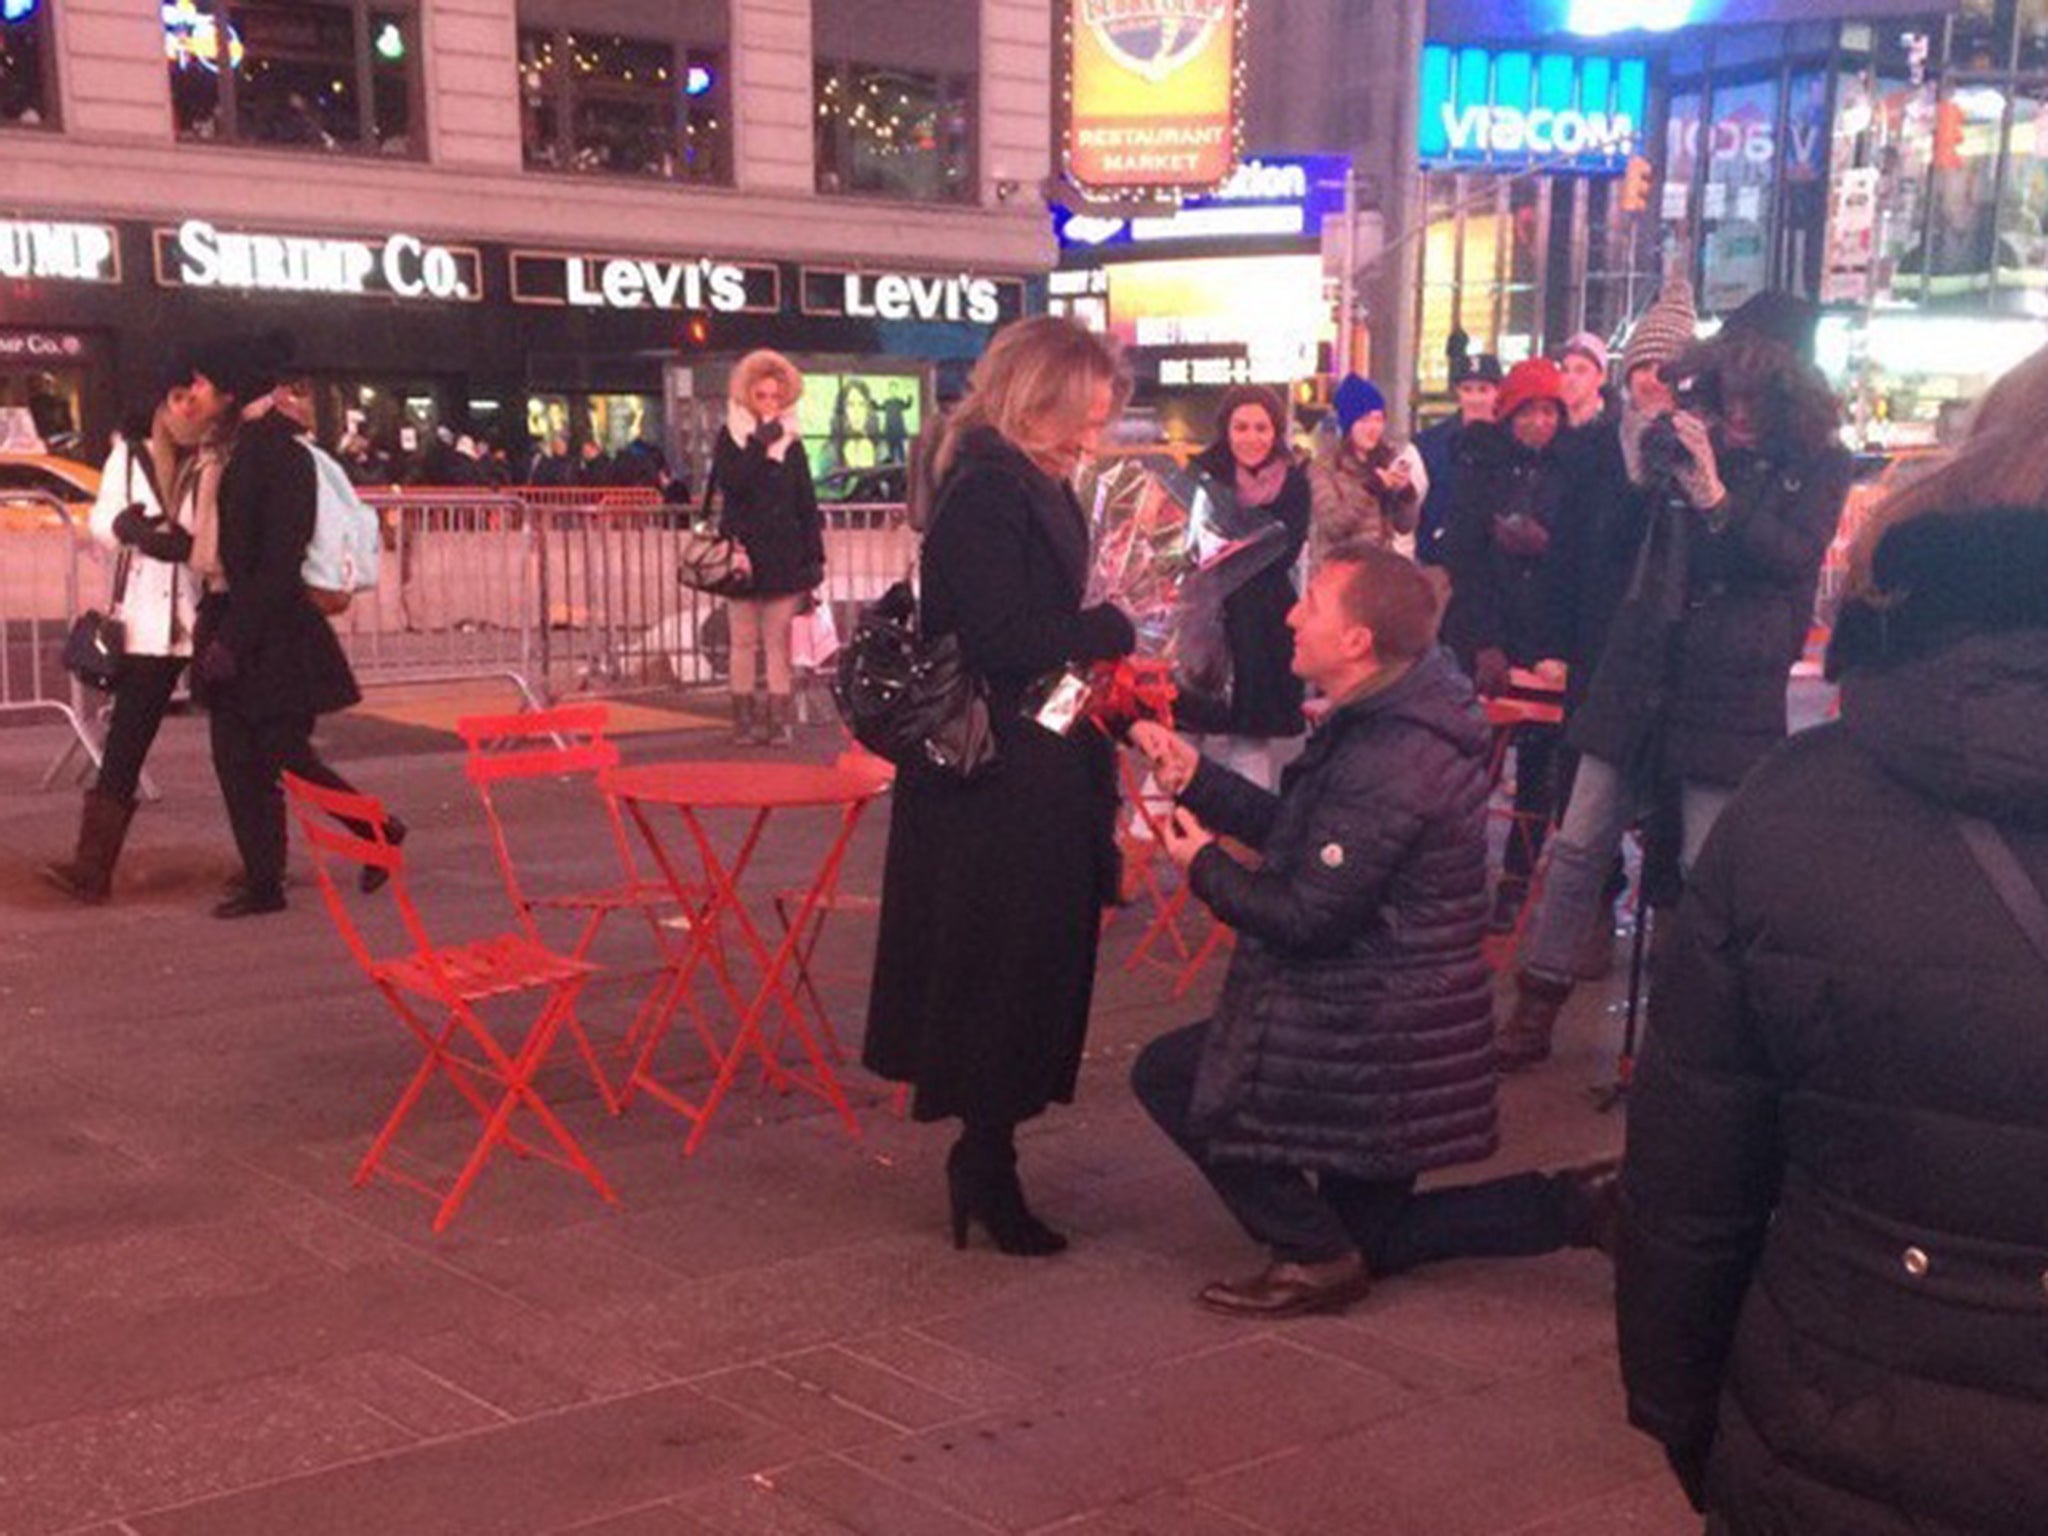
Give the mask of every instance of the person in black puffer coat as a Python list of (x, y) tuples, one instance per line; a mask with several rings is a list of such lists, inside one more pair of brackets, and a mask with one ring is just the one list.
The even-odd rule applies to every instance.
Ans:
[(2048, 967), (2048, 935), (2033, 942), (1977, 857), (1977, 838), (2017, 861), (2015, 890), (2048, 890), (2048, 433), (2048, 351), (2000, 381), (1958, 457), (1886, 504), (1861, 536), (1827, 668), (1842, 684), (1841, 720), (1800, 734), (1754, 772), (1714, 826), (1681, 906), (1674, 956), (1631, 1096), (1618, 1273), (1619, 1335), (1631, 1421), (1662, 1441), (1688, 1493), (1728, 1536), (2039, 1536), (2048, 1523)]
[[(1201, 1303), (1227, 1315), (1273, 1317), (1348, 1306), (1380, 1276), (1453, 1255), (1541, 1253), (1593, 1238), (1603, 1171), (1534, 1174), (1415, 1195), (1420, 1173), (1489, 1156), (1499, 1141), (1490, 1041), (1491, 978), (1480, 949), (1486, 908), (1487, 731), (1469, 684), (1449, 654), (1436, 646), (1437, 587), (1419, 567), (1392, 552), (1362, 544), (1333, 549), (1292, 616), (1296, 671), (1334, 702), (1275, 797), (1201, 758), (1164, 728), (1145, 722), (1133, 734), (1163, 783), (1181, 797), (1165, 836), (1195, 895), (1240, 935), (1214, 1018), (1155, 1040), (1139, 1055), (1131, 1078), (1140, 1103), (1201, 1170), (1248, 1233), (1271, 1251), (1271, 1264), (1251, 1279), (1207, 1286)], [(1246, 868), (1202, 824), (1259, 850), (1261, 867)]]
[[(763, 348), (746, 355), (735, 366), (730, 380), (727, 427), (716, 438), (711, 472), (714, 490), (723, 496), (720, 529), (740, 541), (752, 576), (746, 592), (728, 601), (731, 632), (730, 688), (735, 742), (792, 745), (794, 723), (791, 627), (802, 600), (825, 580), (823, 522), (795, 412), (804, 387), (801, 373), (781, 354)], [(766, 657), (767, 693), (764, 705), (755, 696), (757, 644)]]
[(1240, 509), (1279, 523), (1287, 537), (1283, 555), (1224, 600), (1223, 619), (1232, 670), (1227, 704), (1185, 697), (1178, 711), (1186, 727), (1209, 735), (1204, 750), (1267, 789), (1278, 780), (1273, 741), (1298, 737), (1305, 732), (1303, 684), (1293, 673), (1287, 616), (1297, 600), (1293, 572), (1311, 528), (1311, 495), (1307, 470), (1293, 459), (1287, 439), (1284, 403), (1272, 390), (1244, 385), (1226, 392), (1217, 414), (1218, 440), (1194, 460), (1195, 466), (1235, 494)]

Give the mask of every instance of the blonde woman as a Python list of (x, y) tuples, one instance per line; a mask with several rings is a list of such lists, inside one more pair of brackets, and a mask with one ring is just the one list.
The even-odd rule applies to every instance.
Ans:
[(1827, 668), (1841, 684), (1841, 720), (1803, 733), (1754, 768), (1719, 819), (1688, 882), (1668, 978), (1656, 991), (1648, 1048), (1631, 1093), (1618, 1290), (1620, 1348), (1632, 1421), (1662, 1441), (1687, 1491), (1728, 1535), (1895, 1536), (1942, 1530), (2025, 1536), (2048, 1529), (2048, 1381), (2043, 1372), (2043, 1273), (2048, 1257), (2048, 947), (2048, 641), (2048, 350), (1995, 385), (1954, 458), (1885, 503), (1860, 534)]
[[(825, 579), (822, 522), (806, 452), (799, 437), (795, 409), (805, 383), (797, 367), (779, 353), (762, 348), (743, 356), (730, 377), (727, 429), (716, 440), (712, 470), (722, 501), (721, 527), (744, 547), (754, 579), (746, 595), (730, 600), (730, 681), (734, 741), (788, 746), (794, 738), (789, 631), (801, 599)], [(766, 655), (766, 704), (756, 700), (757, 647)]]
[(1069, 481), (1127, 395), (1127, 382), (1111, 345), (1063, 318), (1030, 318), (1001, 331), (982, 359), (937, 451), (939, 488), (922, 555), (922, 621), (928, 637), (957, 634), (967, 662), (987, 680), (1000, 766), (970, 783), (913, 768), (899, 777), (884, 878), (879, 940), (864, 1061), (882, 1076), (914, 1085), (916, 1119), (960, 1118), (964, 1130), (948, 1161), (953, 1243), (963, 1247), (970, 1224), (981, 1224), (1003, 1253), (1051, 1255), (1067, 1245), (1026, 1206), (1016, 1170), (1015, 1125), (1072, 1098), (1092, 996), (1101, 907), (1118, 889), (1112, 826), (1117, 797), (1112, 744), (1088, 727), (1062, 736), (1025, 717), (1022, 698), (1031, 682), (1068, 665), (1123, 656), (1134, 643), (1129, 618), (1110, 604), (1083, 609), (1090, 532)]

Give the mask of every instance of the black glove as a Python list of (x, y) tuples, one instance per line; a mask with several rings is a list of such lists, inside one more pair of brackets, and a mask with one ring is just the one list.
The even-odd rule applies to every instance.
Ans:
[(209, 641), (199, 653), (194, 662), (194, 673), (202, 682), (213, 685), (222, 685), (232, 682), (238, 674), (236, 654), (222, 641), (216, 638)]
[(754, 439), (766, 447), (772, 446), (783, 437), (785, 429), (780, 418), (772, 418), (761, 423), (755, 430)]
[(1081, 661), (1110, 660), (1128, 655), (1135, 646), (1136, 634), (1131, 619), (1123, 610), (1112, 603), (1101, 603), (1080, 613), (1081, 633), (1081, 652), (1075, 659)]
[(115, 539), (122, 544), (139, 546), (143, 544), (151, 530), (151, 521), (141, 503), (131, 503), (116, 515), (111, 526)]

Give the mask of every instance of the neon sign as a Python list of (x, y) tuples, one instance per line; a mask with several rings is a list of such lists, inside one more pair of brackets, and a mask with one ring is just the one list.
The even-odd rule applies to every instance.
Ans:
[[(214, 16), (200, 11), (194, 0), (164, 0), (161, 11), (166, 58), (180, 69), (196, 64), (218, 74), (220, 64), (222, 23)], [(229, 67), (239, 71), (245, 56), (244, 44), (237, 30), (230, 24), (225, 27)]]
[(1522, 168), (1539, 165), (1559, 170), (1618, 174), (1642, 143), (1648, 97), (1648, 67), (1644, 59), (1592, 57), (1429, 44), (1423, 51), (1420, 98), (1419, 151), (1424, 163)]
[(40, 0), (0, 0), (0, 22), (13, 23), (25, 20), (33, 16), (39, 8)]

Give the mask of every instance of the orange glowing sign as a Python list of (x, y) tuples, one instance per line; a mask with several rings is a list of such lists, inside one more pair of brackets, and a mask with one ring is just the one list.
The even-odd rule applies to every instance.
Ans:
[(1064, 102), (1064, 165), (1068, 179), (1084, 192), (1110, 196), (1208, 192), (1229, 178), (1238, 161), (1242, 87), (1244, 0), (1063, 0), (1062, 75)]

